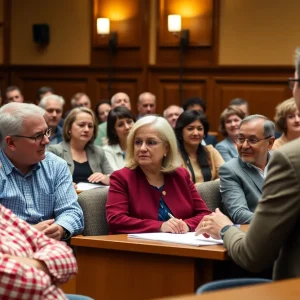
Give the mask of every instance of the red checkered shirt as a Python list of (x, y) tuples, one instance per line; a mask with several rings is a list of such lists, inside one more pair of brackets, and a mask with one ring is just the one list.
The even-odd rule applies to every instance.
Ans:
[[(71, 249), (64, 243), (49, 238), (34, 228), (24, 221), (20, 219), (9, 210), (0, 205), (0, 299), (28, 299), (32, 300), (39, 299), (66, 299), (65, 295), (57, 285), (64, 283), (69, 279), (71, 275), (77, 273), (77, 263)], [(31, 258), (44, 262), (48, 268), (50, 276), (44, 272), (38, 269), (16, 261), (12, 258), (7, 257), (7, 255)]]

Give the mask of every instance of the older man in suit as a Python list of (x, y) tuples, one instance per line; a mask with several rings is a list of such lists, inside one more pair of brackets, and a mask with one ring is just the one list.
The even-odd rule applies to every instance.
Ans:
[[(197, 234), (207, 234), (215, 238), (222, 238), (229, 254), (235, 262), (247, 269), (254, 271), (259, 271), (271, 266), (276, 260), (273, 276), (276, 280), (300, 276), (300, 241), (299, 237), (300, 231), (300, 157), (299, 153), (300, 145), (300, 138), (288, 143), (274, 152), (270, 160), (268, 174), (264, 185), (262, 197), (258, 204), (248, 232), (244, 233), (234, 226), (230, 220), (217, 209), (212, 215), (204, 217), (196, 229)], [(298, 109), (300, 109), (300, 47), (296, 51), (296, 71), (293, 79), (289, 79), (290, 86), (293, 90), (293, 93)]]
[(239, 224), (245, 224), (250, 223), (255, 209), (262, 193), (262, 189), (266, 175), (270, 156), (269, 152), (273, 146), (274, 140), (274, 135), (275, 127), (273, 122), (269, 120), (264, 116), (260, 115), (252, 115), (242, 120), (236, 140), (237, 148), (239, 153), (239, 157), (230, 160), (221, 166), (219, 171), (220, 183), (220, 190), (225, 209), (233, 222)]

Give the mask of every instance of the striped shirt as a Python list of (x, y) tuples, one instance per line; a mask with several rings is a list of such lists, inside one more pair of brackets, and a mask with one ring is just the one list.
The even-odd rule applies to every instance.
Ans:
[(0, 150), (0, 161), (2, 164), (2, 171), (0, 174), (0, 203), (14, 212), (20, 218), (31, 224), (36, 224), (42, 221), (50, 219), (55, 219), (55, 223), (61, 226), (69, 232), (71, 236), (81, 233), (83, 229), (83, 213), (77, 201), (78, 197), (72, 184), (72, 178), (66, 162), (52, 153), (46, 152), (45, 159), (35, 164), (29, 172), (25, 175), (16, 168), (5, 154), (3, 150)]

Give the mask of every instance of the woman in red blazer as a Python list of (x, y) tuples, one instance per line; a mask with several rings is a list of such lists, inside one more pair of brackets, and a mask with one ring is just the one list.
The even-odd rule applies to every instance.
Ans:
[(168, 122), (162, 117), (150, 115), (142, 118), (137, 121), (131, 130), (127, 140), (126, 167), (113, 173), (110, 178), (110, 185), (106, 209), (108, 223), (111, 233), (131, 233), (158, 232), (185, 233), (189, 231), (194, 231), (197, 226), (204, 216), (211, 213), (195, 188), (187, 171), (179, 167), (181, 163), (174, 133)]

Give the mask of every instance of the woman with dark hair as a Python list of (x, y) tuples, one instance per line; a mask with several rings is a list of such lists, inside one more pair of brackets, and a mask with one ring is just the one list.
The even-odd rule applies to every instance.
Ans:
[(192, 180), (195, 184), (213, 180), (219, 178), (218, 171), (220, 166), (225, 162), (217, 150), (211, 145), (203, 146), (201, 143), (205, 135), (208, 133), (209, 127), (208, 121), (206, 117), (202, 112), (190, 110), (188, 110), (181, 114), (177, 121), (175, 128), (175, 132), (178, 142), (180, 153), (182, 157), (184, 167), (189, 171)]
[(230, 159), (238, 157), (238, 153), (236, 144), (235, 139), (238, 134), (241, 121), (245, 118), (245, 113), (237, 106), (230, 106), (221, 113), (219, 130), (225, 139), (218, 143), (215, 147), (219, 152), (225, 161), (229, 161)]
[(98, 103), (97, 104), (94, 111), (99, 124), (100, 124), (107, 121), (108, 114), (111, 109), (111, 105), (109, 100), (104, 100)]
[(103, 147), (107, 158), (113, 170), (118, 170), (124, 167), (125, 163), (126, 143), (127, 137), (136, 119), (130, 110), (126, 107), (122, 106), (118, 106), (111, 110), (108, 115), (107, 122), (107, 131), (108, 145)]

